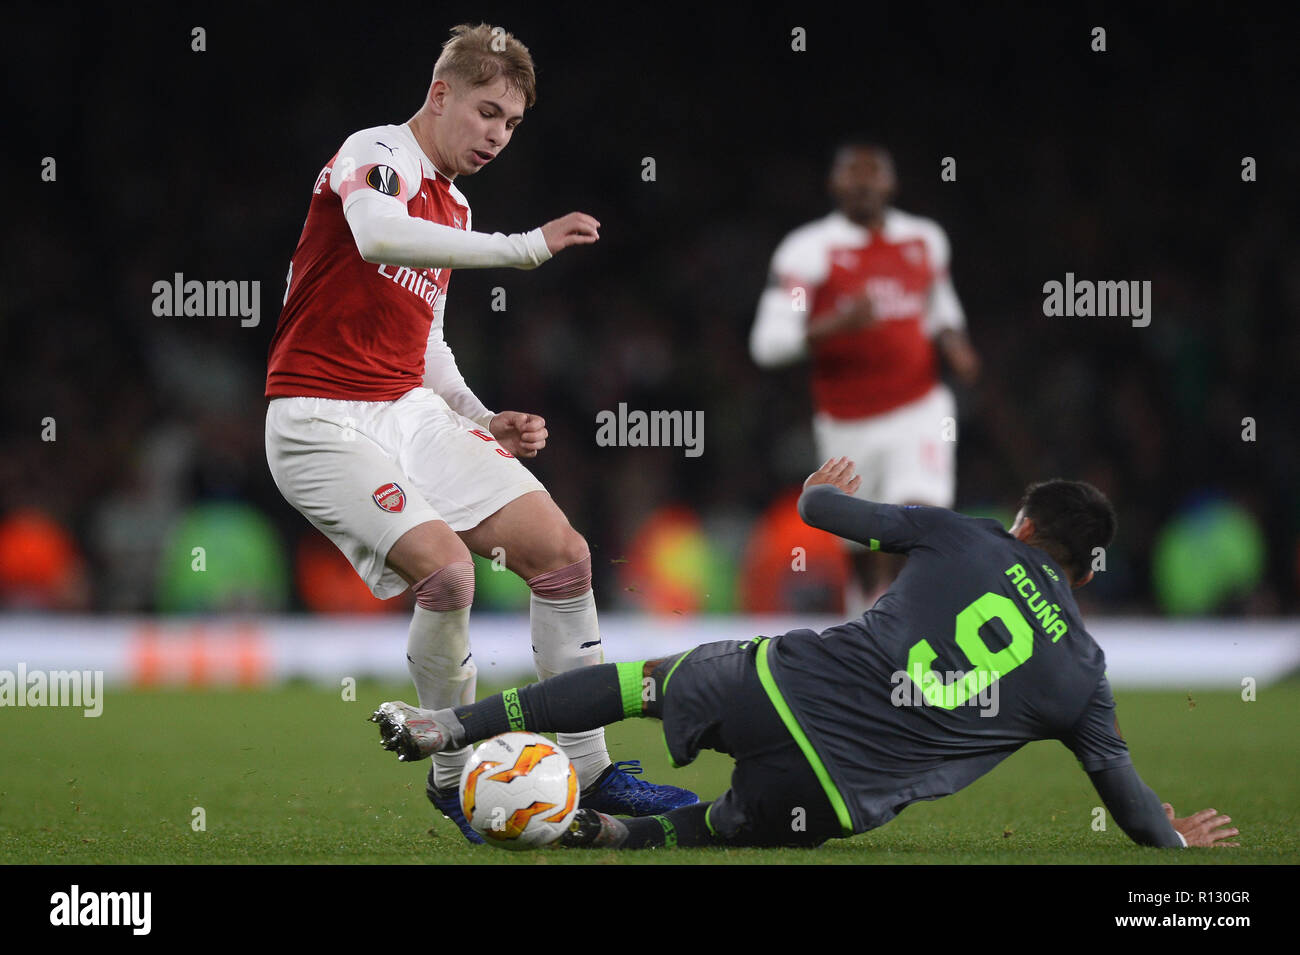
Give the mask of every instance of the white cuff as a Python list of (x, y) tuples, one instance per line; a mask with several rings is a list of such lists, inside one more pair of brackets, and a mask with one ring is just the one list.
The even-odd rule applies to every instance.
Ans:
[(525, 234), (528, 249), (534, 261), (534, 267), (543, 263), (550, 259), (552, 255), (547, 245), (542, 229), (538, 227)]

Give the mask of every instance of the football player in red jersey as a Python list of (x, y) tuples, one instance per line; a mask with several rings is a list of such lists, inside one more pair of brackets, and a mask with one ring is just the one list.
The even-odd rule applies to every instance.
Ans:
[[(471, 552), (503, 559), (531, 587), (530, 628), (537, 672), (541, 678), (603, 661), (587, 545), (536, 478), (517, 459), (536, 456), (549, 438), (544, 419), (532, 413), (489, 410), (465, 383), (442, 333), (448, 282), (452, 268), (536, 267), (565, 248), (597, 242), (599, 222), (577, 211), (520, 234), (474, 232), (468, 202), (453, 181), (476, 173), (496, 159), (535, 100), (535, 75), (528, 48), (499, 27), (456, 26), (437, 61), (425, 102), (408, 123), (367, 128), (348, 137), (317, 178), (301, 237), (292, 258), (284, 305), (271, 344), (268, 364), (266, 446), (271, 473), (285, 498), (338, 546), (377, 597), (388, 598), (412, 588), (416, 601), (406, 654), (421, 706), (440, 708), (474, 701), (476, 675), (467, 626), (475, 582)], [(602, 731), (564, 734), (558, 740), (580, 775), (583, 805), (607, 805), (607, 812), (642, 816), (698, 801), (693, 793), (640, 780), (637, 762), (611, 764)], [(437, 760), (429, 773), (428, 796), (473, 841), (483, 841), (464, 821), (456, 794), (466, 749)]]
[[(863, 478), (858, 496), (881, 502), (952, 507), (955, 487), (956, 408), (952, 393), (939, 378), (936, 355), (941, 354), (960, 383), (971, 385), (978, 379), (981, 363), (965, 331), (965, 316), (949, 277), (949, 241), (936, 222), (891, 207), (898, 185), (891, 155), (878, 145), (853, 140), (836, 150), (827, 185), (837, 209), (789, 234), (778, 247), (751, 334), (751, 354), (759, 365), (772, 368), (806, 358), (811, 361), (815, 440), (819, 459), (848, 457)], [(850, 548), (858, 581), (869, 604), (886, 589), (897, 570), (896, 561), (856, 545)]]

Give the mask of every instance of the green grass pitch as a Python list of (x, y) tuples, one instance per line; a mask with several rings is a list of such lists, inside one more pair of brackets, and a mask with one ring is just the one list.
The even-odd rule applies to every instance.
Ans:
[[(405, 766), (379, 748), (377, 731), (365, 718), (381, 700), (414, 697), (409, 686), (360, 685), (356, 702), (344, 702), (341, 692), (301, 684), (260, 691), (106, 691), (102, 717), (85, 719), (79, 709), (0, 709), (0, 858), (9, 863), (448, 863), (456, 864), (687, 863), (1300, 863), (1297, 831), (1300, 681), (1261, 689), (1253, 702), (1220, 692), (1118, 692), (1120, 721), (1141, 776), (1182, 814), (1210, 806), (1230, 814), (1242, 831), (1240, 849), (1169, 852), (1137, 848), (1107, 816), (1104, 832), (1092, 828), (1098, 798), (1070, 753), (1057, 742), (1033, 743), (958, 795), (912, 806), (885, 827), (849, 840), (835, 840), (817, 850), (664, 850), (621, 853), (550, 850), (518, 854), (470, 845), (428, 805), (423, 792), (427, 763)], [(710, 752), (685, 769), (669, 770), (657, 721), (626, 721), (607, 730), (614, 759), (642, 758), (650, 777), (694, 788), (707, 800), (727, 787), (731, 761)], [(203, 832), (193, 826), (199, 806), (206, 820)]]

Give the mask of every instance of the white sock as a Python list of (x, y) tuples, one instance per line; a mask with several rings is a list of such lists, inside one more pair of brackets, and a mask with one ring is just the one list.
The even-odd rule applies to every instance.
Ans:
[[(536, 670), (541, 680), (578, 667), (596, 665), (604, 662), (593, 591), (589, 590), (579, 596), (559, 599), (542, 598), (533, 593), (530, 603), (531, 636)], [(557, 741), (578, 771), (580, 790), (591, 786), (611, 762), (606, 746), (604, 728), (584, 732), (557, 734)]]
[[(441, 709), (473, 702), (475, 697), (477, 668), (470, 655), (468, 630), (469, 608), (450, 611), (433, 611), (417, 606), (410, 626), (407, 651), (408, 669), (416, 687), (420, 708)], [(461, 773), (471, 751), (469, 746), (433, 754), (433, 785), (440, 790), (458, 786)]]

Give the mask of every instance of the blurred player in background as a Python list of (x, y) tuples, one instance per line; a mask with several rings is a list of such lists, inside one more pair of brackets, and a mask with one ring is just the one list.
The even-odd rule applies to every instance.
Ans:
[[(966, 334), (964, 314), (949, 276), (949, 242), (943, 229), (931, 220), (904, 213), (889, 205), (898, 187), (892, 157), (882, 146), (853, 140), (835, 151), (828, 186), (837, 208), (830, 215), (800, 227), (786, 237), (775, 252), (750, 339), (751, 354), (758, 365), (772, 368), (810, 357), (816, 450), (820, 460), (844, 456), (854, 463), (862, 480), (859, 496), (881, 502), (952, 507), (955, 498), (955, 402), (952, 392), (939, 378), (935, 352), (941, 353), (959, 382), (970, 386), (977, 380), (981, 363)], [(887, 588), (898, 569), (897, 561), (853, 543), (849, 547), (857, 581), (868, 606)]]
[[(536, 267), (567, 247), (597, 242), (599, 222), (576, 212), (519, 235), (474, 233), (468, 203), (452, 180), (480, 171), (504, 149), (535, 96), (535, 72), (528, 48), (503, 30), (482, 25), (455, 27), (437, 62), (425, 102), (408, 123), (368, 128), (349, 136), (316, 180), (303, 232), (292, 258), (285, 301), (270, 347), (267, 386), (266, 450), (271, 472), (284, 497), (340, 548), (377, 598), (388, 599), (411, 587), (416, 600), (406, 656), (422, 707), (440, 708), (474, 701), (477, 679), (468, 633), (475, 574), (470, 552), (488, 556), (501, 547), (506, 565), (530, 585), (531, 641), (540, 678), (603, 661), (587, 544), (518, 457), (534, 457), (547, 443), (545, 421), (535, 414), (490, 411), (466, 385), (442, 333), (451, 268)], [(638, 762), (611, 764), (602, 730), (562, 735), (560, 741), (580, 774), (583, 804), (636, 816), (697, 802), (692, 792), (642, 781)], [(441, 755), (428, 774), (428, 798), (474, 842), (483, 841), (465, 822), (456, 794), (467, 749)]]

